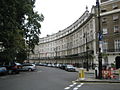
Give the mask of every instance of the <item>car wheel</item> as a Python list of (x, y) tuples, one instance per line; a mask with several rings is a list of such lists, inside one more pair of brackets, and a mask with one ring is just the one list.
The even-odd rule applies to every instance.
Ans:
[(32, 71), (31, 67), (30, 69), (29, 67), (28, 71)]
[(21, 72), (17, 71), (14, 73), (18, 74)]
[(8, 70), (8, 74), (12, 74), (14, 72), (12, 70)]

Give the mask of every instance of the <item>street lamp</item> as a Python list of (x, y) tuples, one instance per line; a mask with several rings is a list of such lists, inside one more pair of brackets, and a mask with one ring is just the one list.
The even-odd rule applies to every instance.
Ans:
[(99, 0), (96, 0), (96, 4), (98, 11), (98, 37), (99, 35), (98, 42), (98, 46), (99, 50), (98, 57), (98, 62), (99, 66), (98, 67), (99, 73), (98, 78), (101, 79), (102, 79), (102, 55), (101, 48), (102, 50), (101, 46), (102, 42), (102, 35), (101, 26), (100, 22), (101, 24), (100, 19), (100, 9)]
[(2, 47), (3, 42), (0, 42), (0, 53), (3, 49), (3, 45)]
[(84, 37), (86, 42), (85, 41), (86, 47), (86, 70), (89, 71), (89, 67), (88, 58), (88, 50), (89, 48), (87, 42), (88, 42), (87, 37), (87, 33), (88, 32), (84, 33)]
[(55, 54), (55, 58), (57, 64), (57, 48), (58, 47), (54, 48)]

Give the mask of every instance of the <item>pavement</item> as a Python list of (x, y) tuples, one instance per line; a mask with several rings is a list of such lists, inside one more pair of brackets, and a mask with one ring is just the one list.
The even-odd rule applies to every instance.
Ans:
[[(77, 81), (76, 79), (75, 82), (80, 83), (120, 83), (119, 75), (118, 74), (114, 74), (116, 75), (116, 78), (108, 79), (96, 79), (95, 76), (95, 71), (94, 70), (90, 70), (88, 71), (84, 70), (85, 76), (84, 74), (84, 78), (82, 78), (78, 77)], [(78, 72), (80, 69), (77, 69)]]

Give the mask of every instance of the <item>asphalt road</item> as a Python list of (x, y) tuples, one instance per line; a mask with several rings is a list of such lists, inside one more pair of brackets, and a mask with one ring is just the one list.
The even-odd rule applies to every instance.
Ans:
[(120, 90), (120, 84), (109, 84), (101, 83), (103, 84), (95, 83), (78, 83), (72, 82), (77, 79), (77, 73), (75, 72), (66, 72), (66, 71), (54, 68), (46, 67), (38, 67), (38, 70), (34, 72), (21, 72), (21, 73), (16, 75), (12, 75), (0, 76), (0, 90), (103, 90), (101, 89), (108, 90)]
[(14, 75), (9, 75), (0, 77), (0, 90), (64, 90), (64, 89), (67, 85), (71, 84), (73, 80), (76, 80), (76, 74), (78, 73), (74, 72), (66, 72), (66, 71), (54, 68), (46, 67), (38, 67), (38, 70), (34, 72), (21, 72), (20, 74)]

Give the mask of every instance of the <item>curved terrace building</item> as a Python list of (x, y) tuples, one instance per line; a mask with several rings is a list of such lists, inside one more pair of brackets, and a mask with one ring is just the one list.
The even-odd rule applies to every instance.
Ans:
[[(112, 65), (119, 61), (120, 63), (120, 0), (101, 0), (100, 9), (100, 19), (98, 19), (98, 10), (97, 6), (93, 6), (90, 13), (86, 7), (86, 10), (80, 18), (74, 22), (74, 23), (63, 30), (51, 35), (47, 35), (46, 37), (40, 38), (40, 40), (39, 45), (35, 47), (35, 54), (31, 54), (29, 58), (30, 59), (36, 61), (48, 63), (65, 63), (74, 64), (77, 66), (81, 67), (85, 67), (89, 65), (89, 67), (93, 67), (95, 65), (93, 64), (98, 64), (98, 59), (99, 49), (101, 46), (102, 58), (102, 64), (105, 65)], [(97, 33), (101, 30), (102, 35), (102, 39), (101, 43), (98, 42), (98, 38), (99, 34)], [(98, 20), (100, 20), (100, 29), (99, 31), (98, 24)]]
[(95, 58), (94, 56), (96, 56), (96, 32), (95, 21), (95, 17), (94, 12), (95, 14), (95, 8), (93, 7), (91, 12), (90, 14), (86, 7), (86, 10), (82, 16), (76, 21), (71, 25), (63, 30), (59, 31), (59, 32), (52, 35), (48, 35), (47, 37), (40, 38), (40, 42), (38, 46), (36, 46), (35, 50), (35, 54), (33, 55), (31, 55), (31, 59), (38, 59), (42, 62), (51, 63), (70, 63), (74, 64), (78, 66), (86, 66), (87, 61), (90, 64), (88, 65), (92, 65), (94, 64), (96, 59)]

